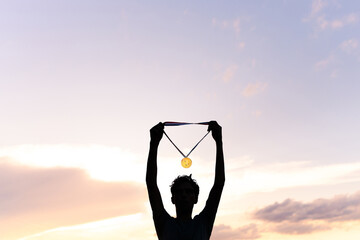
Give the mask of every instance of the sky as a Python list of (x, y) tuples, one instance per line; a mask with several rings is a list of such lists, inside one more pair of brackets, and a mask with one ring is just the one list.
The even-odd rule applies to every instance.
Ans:
[[(332, 0), (180, 1), (51, 0), (0, 0), (0, 240), (70, 240), (157, 239), (145, 185), (145, 175), (150, 136), (148, 130), (159, 122), (172, 121), (199, 122), (215, 120), (222, 126), (226, 174), (226, 181), (211, 239), (216, 240), (284, 240), (320, 240), (357, 239), (360, 233), (360, 80), (360, 2)], [(193, 165), (187, 169), (180, 167), (182, 157), (165, 137), (160, 142), (158, 157), (158, 182), (164, 204), (170, 215), (175, 216), (169, 186), (176, 175), (191, 174), (200, 185), (199, 203), (194, 206), (194, 216), (203, 209), (214, 179), (215, 157), (215, 143), (209, 134), (190, 155)], [(191, 125), (178, 127), (165, 127), (165, 131), (183, 152), (188, 152), (206, 132), (206, 126)]]

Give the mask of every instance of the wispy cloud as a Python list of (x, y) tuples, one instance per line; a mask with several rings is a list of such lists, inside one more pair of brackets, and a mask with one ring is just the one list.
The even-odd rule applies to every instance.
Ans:
[(239, 42), (237, 46), (238, 49), (240, 50), (244, 49), (246, 45), (245, 42)]
[(257, 111), (252, 112), (253, 115), (257, 117), (260, 117), (262, 114), (263, 113), (259, 110), (255, 110)]
[(242, 95), (245, 97), (250, 97), (254, 95), (258, 94), (262, 92), (267, 88), (268, 84), (266, 83), (260, 82), (256, 82), (258, 83), (250, 83), (246, 86), (242, 92)]
[(352, 195), (342, 195), (336, 196), (331, 199), (318, 199), (309, 203), (305, 203), (289, 199), (286, 200), (280, 203), (275, 203), (257, 211), (254, 215), (257, 219), (273, 222), (281, 222), (283, 221), (298, 222), (306, 220), (315, 220), (338, 221), (360, 220), (360, 191)]
[(314, 24), (315, 30), (316, 31), (321, 31), (330, 29), (331, 30), (337, 30), (342, 28), (348, 25), (354, 24), (358, 22), (358, 14), (354, 13), (350, 13), (343, 16), (344, 17), (330, 19), (328, 18), (326, 13), (324, 13), (324, 8), (332, 6), (336, 6), (336, 4), (332, 2), (330, 2), (323, 0), (313, 0), (311, 7), (311, 10), (309, 16), (303, 19), (304, 22), (309, 22)]
[(305, 234), (309, 234), (313, 232), (323, 231), (330, 230), (331, 228), (328, 224), (320, 223), (313, 224), (309, 223), (297, 222), (298, 223), (288, 222), (284, 222), (280, 224), (278, 224), (273, 228), (276, 232), (284, 234), (298, 235)]
[(278, 232), (292, 234), (302, 234), (331, 229), (329, 222), (332, 223), (348, 221), (356, 221), (360, 220), (360, 191), (352, 195), (339, 195), (329, 199), (317, 199), (309, 203), (305, 203), (291, 199), (287, 199), (280, 203), (275, 203), (265, 207), (256, 211), (253, 216), (257, 219), (276, 224), (274, 229)]
[[(51, 228), (88, 222), (116, 216), (132, 214), (143, 211), (143, 204), (146, 200), (146, 192), (142, 184), (113, 182), (113, 183), (98, 181), (90, 178), (83, 170), (71, 168), (38, 168), (25, 166), (5, 164), (0, 164), (0, 206), (1, 212), (0, 221), (0, 225), (5, 227), (1, 230), (1, 236), (7, 236), (7, 234), (19, 234), (39, 232)], [(18, 228), (22, 229), (23, 232), (14, 230)]]
[(252, 59), (251, 62), (251, 68), (254, 69), (255, 68), (257, 64), (257, 60), (256, 59)]
[(355, 38), (354, 38), (343, 41), (339, 46), (339, 48), (345, 53), (356, 58), (358, 62), (359, 60), (360, 62), (360, 55), (359, 40)]
[(333, 78), (337, 78), (338, 74), (338, 70), (336, 69), (335, 69), (331, 72), (330, 77)]
[(354, 39), (351, 39), (344, 41), (340, 44), (340, 48), (345, 52), (349, 54), (351, 54), (358, 49), (359, 44), (358, 40), (353, 38)]
[(323, 0), (313, 0), (312, 5), (311, 12), (311, 16), (313, 16), (319, 13), (323, 8), (327, 6), (327, 2)]
[(212, 235), (212, 239), (217, 240), (232, 240), (243, 239), (247, 240), (256, 239), (261, 237), (258, 229), (257, 225), (253, 224), (251, 224), (234, 229), (227, 225), (225, 225), (221, 224), (214, 227)]
[[(27, 145), (3, 146), (0, 150), (0, 157), (6, 157), (13, 162), (31, 166), (48, 167), (56, 167), (58, 166), (80, 168), (86, 170), (92, 178), (108, 181), (134, 181), (141, 182), (143, 178), (144, 173), (137, 170), (142, 167), (142, 162), (138, 159), (144, 159), (135, 154), (117, 147), (112, 147), (101, 145), (73, 145), (59, 144), (55, 145), (45, 144), (41, 145), (25, 144)], [(126, 162), (126, 168), (123, 167), (124, 162)]]
[(238, 68), (238, 66), (234, 64), (229, 66), (228, 66), (225, 71), (222, 77), (222, 81), (226, 83), (227, 83), (233, 80), (233, 79)]
[(249, 18), (247, 17), (236, 17), (238, 18), (230, 19), (225, 19), (221, 20), (217, 18), (212, 18), (212, 24), (214, 27), (218, 27), (222, 29), (227, 29), (231, 30), (236, 34), (238, 35), (242, 30), (244, 23), (248, 23), (249, 22)]
[(236, 33), (239, 33), (240, 31), (240, 23), (241, 23), (239, 18), (238, 18), (234, 20), (233, 19), (232, 26), (233, 28)]
[(335, 30), (340, 29), (348, 25), (356, 23), (358, 21), (358, 17), (356, 14), (352, 13), (339, 19), (335, 19), (331, 20), (326, 19), (325, 16), (321, 16), (317, 17), (316, 21), (318, 26), (321, 30), (331, 29)]
[(326, 68), (331, 64), (333, 63), (335, 59), (334, 55), (330, 55), (330, 56), (315, 63), (315, 69), (318, 70), (322, 70)]
[(318, 186), (338, 183), (343, 183), (359, 181), (359, 177), (357, 173), (360, 169), (360, 163), (353, 163), (335, 164), (323, 166), (313, 166), (307, 162), (272, 163), (271, 165), (267, 165), (257, 166), (255, 162), (249, 162), (246, 166), (239, 168), (234, 167), (235, 171), (232, 170), (232, 168), (228, 168), (229, 174), (233, 180), (227, 184), (231, 187), (235, 187), (239, 190), (231, 194), (238, 196), (246, 193), (261, 192), (269, 192), (284, 188), (288, 188), (304, 186)]
[(357, 57), (359, 57), (360, 55), (359, 47), (359, 43), (358, 39), (354, 38), (350, 38), (352, 39), (345, 40), (338, 45), (337, 49), (336, 49), (330, 54), (325, 58), (318, 61), (314, 64), (314, 69), (317, 71), (328, 70), (329, 72), (329, 76), (332, 78), (336, 78), (338, 75), (338, 64), (341, 59), (341, 54), (344, 53)]
[(250, 17), (241, 16), (243, 17), (237, 17), (233, 19), (224, 19), (212, 18), (211, 22), (213, 27), (220, 29), (227, 32), (233, 33), (234, 38), (238, 41), (237, 42), (233, 47), (238, 50), (243, 50), (245, 47), (245, 42), (240, 39), (243, 36), (245, 31), (255, 31), (255, 26), (251, 27), (248, 25), (250, 21)]
[(95, 239), (110, 240), (118, 238), (119, 235), (124, 239), (132, 239), (137, 240), (144, 239), (144, 236), (149, 235), (149, 237), (153, 237), (151, 233), (145, 234), (143, 232), (147, 230), (148, 226), (152, 226), (151, 217), (147, 215), (140, 213), (130, 215), (117, 217), (103, 220), (76, 225), (61, 227), (51, 229), (24, 237), (17, 240), (29, 240), (52, 239)]

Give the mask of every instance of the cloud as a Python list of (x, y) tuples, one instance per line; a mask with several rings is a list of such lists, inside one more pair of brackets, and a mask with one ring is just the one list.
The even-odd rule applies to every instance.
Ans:
[[(11, 162), (18, 163), (24, 165), (43, 167), (56, 167), (58, 166), (74, 168), (80, 168), (86, 170), (89, 175), (93, 178), (105, 181), (131, 181), (142, 182), (145, 173), (138, 170), (143, 168), (143, 157), (128, 151), (125, 151), (118, 147), (112, 147), (108, 146), (91, 144), (91, 145), (45, 144), (40, 145), (24, 144), (25, 145), (3, 146), (0, 150), (0, 158), (5, 157), (11, 160)], [(126, 168), (123, 167), (126, 161)]]
[(297, 235), (304, 234), (308, 234), (313, 232), (330, 230), (331, 228), (329, 225), (325, 224), (318, 224), (298, 223), (292, 223), (287, 222), (276, 225), (274, 228), (275, 231), (279, 233), (286, 234)]
[(331, 64), (333, 63), (335, 59), (334, 55), (331, 55), (325, 59), (319, 61), (315, 63), (315, 69), (318, 70), (322, 70), (326, 68)]
[(254, 111), (253, 110), (252, 114), (257, 117), (260, 117), (262, 114), (262, 112), (258, 110)]
[(345, 21), (347, 24), (351, 24), (359, 22), (358, 21), (358, 15), (354, 13), (352, 13), (350, 14), (345, 17)]
[(257, 225), (253, 224), (248, 225), (233, 229), (229, 226), (221, 224), (214, 227), (212, 234), (212, 239), (217, 240), (247, 240), (260, 238), (259, 229), (258, 231)]
[(281, 221), (299, 222), (305, 220), (314, 220), (339, 221), (360, 220), (360, 191), (350, 196), (342, 195), (336, 196), (331, 199), (318, 199), (308, 203), (304, 203), (290, 199), (287, 199), (281, 203), (275, 203), (257, 211), (254, 216), (258, 219), (273, 222), (283, 222)]
[[(233, 19), (230, 19), (220, 20), (216, 18), (212, 18), (211, 23), (212, 21), (212, 26), (218, 29), (224, 30), (224, 31), (232, 33), (235, 38), (237, 41), (244, 35), (239, 33), (250, 30), (253, 31), (256, 29), (254, 26), (251, 27), (248, 25), (251, 19), (250, 18), (246, 16), (241, 16), (243, 17), (237, 17)], [(234, 45), (234, 48), (239, 50), (243, 50), (245, 46), (245, 42), (241, 41), (240, 42)]]
[(151, 216), (141, 213), (130, 215), (117, 217), (88, 223), (51, 229), (31, 235), (27, 235), (27, 236), (16, 240), (36, 240), (53, 239), (51, 240), (60, 239), (91, 239), (95, 240), (99, 239), (104, 240), (108, 240), (119, 239), (119, 235), (123, 239), (139, 240), (153, 237), (152, 231), (153, 225)]
[(357, 39), (351, 39), (344, 41), (340, 44), (340, 48), (345, 52), (349, 54), (351, 54), (357, 49), (359, 44)]
[(264, 91), (267, 88), (268, 84), (266, 83), (259, 82), (252, 84), (253, 83), (249, 83), (242, 92), (242, 95), (246, 97), (249, 97), (257, 94)]
[(232, 25), (235, 32), (238, 33), (240, 32), (240, 23), (241, 23), (239, 18), (238, 18), (234, 20), (233, 19)]
[(327, 2), (323, 0), (313, 0), (312, 5), (311, 14), (312, 16), (318, 14), (326, 5), (327, 7)]
[(239, 42), (237, 46), (238, 49), (241, 50), (245, 48), (245, 42)]
[(358, 16), (356, 14), (352, 13), (340, 19), (335, 19), (329, 22), (328, 26), (327, 24), (326, 26), (331, 28), (332, 29), (339, 29), (343, 27), (351, 24), (355, 24), (358, 20)]
[(251, 62), (251, 68), (254, 69), (255, 68), (257, 64), (257, 60), (256, 59), (252, 59)]
[(22, 235), (34, 233), (61, 226), (77, 224), (113, 217), (132, 214), (143, 211), (146, 194), (145, 188), (140, 184), (128, 182), (121, 182), (113, 183), (98, 181), (90, 178), (83, 170), (72, 168), (38, 168), (25, 166), (6, 164), (0, 164), (0, 222), (1, 228), (0, 235), (10, 240), (14, 234), (18, 237)]
[(338, 70), (336, 69), (335, 69), (331, 72), (330, 77), (333, 78), (337, 78), (338, 74)]
[(234, 33), (239, 34), (241, 31), (242, 24), (245, 22), (249, 22), (249, 18), (247, 17), (241, 17), (243, 18), (238, 17), (234, 19), (220, 20), (216, 18), (212, 18), (212, 25), (215, 27), (219, 27), (223, 29), (229, 29), (233, 31)]
[(324, 30), (329, 28), (334, 30), (339, 29), (351, 24), (355, 24), (358, 20), (358, 16), (356, 14), (352, 13), (340, 19), (328, 20), (325, 19), (325, 17), (318, 18), (318, 21), (320, 28)]
[(348, 25), (354, 24), (358, 22), (358, 16), (356, 13), (352, 13), (345, 15), (342, 17), (334, 19), (329, 19), (327, 18), (325, 13), (323, 13), (323, 9), (328, 6), (330, 7), (330, 6), (338, 8), (338, 7), (334, 1), (330, 5), (328, 1), (320, 0), (313, 0), (310, 13), (309, 16), (303, 19), (304, 22), (308, 22), (313, 23), (316, 30), (317, 31), (321, 30), (321, 31), (330, 29), (333, 30), (337, 30), (342, 28)]
[(231, 81), (233, 79), (236, 72), (238, 68), (238, 66), (234, 64), (229, 66), (228, 66), (223, 75), (222, 80), (222, 81), (226, 83)]
[(216, 27), (227, 28), (229, 27), (229, 21), (227, 20), (221, 20), (223, 21), (216, 19), (218, 18), (212, 18), (212, 25)]
[[(340, 59), (339, 52), (339, 51), (334, 52), (336, 53), (332, 53), (327, 57), (321, 60), (317, 61), (314, 65), (314, 69), (317, 71), (321, 71), (329, 68), (330, 65), (330, 67), (329, 71), (331, 72), (329, 77), (333, 78), (337, 77), (338, 73), (338, 70), (334, 68), (338, 65), (339, 57)], [(359, 52), (358, 49), (359, 43), (357, 39), (354, 38), (343, 41), (338, 47), (338, 49), (350, 55), (357, 56), (359, 56)]]
[[(317, 186), (333, 184), (348, 183), (354, 183), (359, 181), (359, 175), (360, 163), (352, 163), (334, 164), (323, 166), (315, 166), (311, 165), (307, 162), (298, 162), (274, 163), (267, 165), (257, 165), (255, 160), (244, 167), (232, 167), (227, 169), (232, 180), (227, 183), (230, 188), (233, 187), (239, 189), (231, 195), (233, 196), (240, 196), (247, 193), (262, 192), (268, 192), (275, 191), (279, 189), (306, 186)], [(245, 160), (238, 159), (239, 162)]]
[(316, 21), (317, 27), (323, 30), (327, 28), (329, 24), (329, 22), (322, 16), (320, 16), (316, 18)]
[(316, 22), (316, 26), (318, 29), (325, 30), (330, 29), (335, 30), (340, 29), (348, 25), (355, 24), (358, 20), (358, 19), (357, 15), (352, 13), (339, 19), (328, 20), (325, 16), (317, 16), (315, 22)]
[(360, 221), (360, 191), (352, 195), (339, 195), (329, 199), (317, 199), (309, 203), (305, 203), (291, 199), (287, 199), (280, 203), (277, 202), (254, 212), (253, 216), (257, 219), (275, 224), (274, 230), (277, 232), (291, 234), (303, 234), (331, 229), (331, 223), (336, 223), (348, 221)]

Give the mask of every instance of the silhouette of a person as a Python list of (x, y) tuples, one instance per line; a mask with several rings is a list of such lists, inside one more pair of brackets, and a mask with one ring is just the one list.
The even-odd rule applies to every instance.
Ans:
[(160, 192), (157, 185), (157, 157), (158, 147), (163, 135), (164, 124), (160, 123), (151, 128), (150, 133), (151, 138), (147, 166), (146, 181), (150, 203), (152, 210), (154, 223), (159, 240), (209, 240), (210, 238), (218, 207), (225, 181), (224, 159), (222, 141), (222, 130), (220, 125), (214, 120), (209, 123), (208, 131), (212, 131), (212, 135), (216, 145), (216, 155), (215, 178), (213, 186), (211, 190), (205, 206), (201, 213), (192, 218), (193, 205), (198, 201), (199, 188), (196, 182), (191, 177), (186, 175), (177, 177), (171, 186), (171, 191), (172, 195), (171, 200), (176, 208), (176, 218), (171, 217), (164, 208)]

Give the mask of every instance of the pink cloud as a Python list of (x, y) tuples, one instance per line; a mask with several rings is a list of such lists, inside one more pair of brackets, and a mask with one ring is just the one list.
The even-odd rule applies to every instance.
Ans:
[(304, 203), (289, 199), (286, 200), (281, 203), (276, 203), (259, 210), (255, 213), (255, 217), (262, 220), (274, 222), (280, 222), (285, 221), (298, 222), (304, 220), (316, 220), (337, 221), (360, 220), (360, 191), (350, 196), (343, 195), (337, 196), (331, 199), (317, 199), (310, 203)]
[(350, 13), (339, 18), (334, 19), (330, 19), (328, 18), (326, 13), (323, 12), (324, 8), (328, 6), (331, 7), (339, 8), (335, 2), (333, 2), (322, 0), (313, 0), (312, 2), (311, 11), (308, 17), (304, 18), (303, 21), (306, 22), (311, 22), (313, 23), (316, 30), (338, 30), (348, 25), (354, 24), (358, 22), (358, 14), (354, 13)]
[(242, 25), (246, 22), (249, 22), (249, 18), (245, 17), (239, 18), (241, 17), (238, 17), (234, 19), (219, 20), (215, 18), (212, 18), (212, 25), (216, 27), (219, 27), (223, 29), (227, 29), (232, 30), (235, 34), (239, 34), (241, 30)]
[(234, 229), (229, 226), (221, 224), (214, 227), (211, 237), (211, 239), (218, 240), (248, 240), (260, 238), (259, 229), (258, 231), (257, 225), (253, 224), (252, 224)]
[(355, 24), (358, 20), (358, 16), (356, 14), (352, 13), (339, 19), (328, 20), (323, 16), (321, 16), (317, 17), (317, 24), (320, 29), (324, 30), (329, 28), (335, 30), (340, 29), (346, 26), (351, 24)]
[(340, 48), (345, 52), (351, 54), (357, 49), (359, 44), (357, 39), (350, 39), (345, 41), (344, 41), (340, 44)]
[(238, 68), (238, 66), (236, 65), (230, 65), (225, 71), (222, 78), (223, 82), (227, 83), (228, 82), (232, 81), (232, 79), (233, 79)]
[(307, 234), (314, 232), (321, 231), (329, 230), (332, 228), (327, 224), (322, 224), (316, 223), (318, 224), (313, 224), (298, 222), (294, 223), (290, 222), (283, 222), (285, 223), (277, 224), (274, 228), (274, 230), (279, 233), (286, 234), (296, 235)]
[(240, 31), (240, 23), (241, 23), (239, 18), (236, 19), (232, 21), (234, 22), (232, 23), (234, 31), (237, 33), (241, 32)]
[(316, 63), (315, 64), (315, 68), (316, 70), (320, 70), (324, 69), (330, 65), (330, 64), (334, 62), (335, 58), (333, 55), (331, 55), (325, 59), (321, 60)]
[(127, 215), (143, 211), (146, 194), (145, 188), (139, 184), (119, 182), (104, 182), (93, 180), (82, 170), (72, 168), (36, 168), (4, 164), (0, 164), (0, 208), (1, 210), (0, 221), (1, 228), (0, 235), (8, 239), (14, 237), (18, 237), (57, 227), (84, 223), (123, 215)]
[(260, 117), (262, 114), (262, 112), (258, 110), (251, 113), (253, 114), (253, 115), (257, 117)]
[(255, 218), (260, 220), (275, 224), (274, 230), (277, 232), (292, 234), (301, 234), (332, 229), (331, 228), (331, 223), (336, 223), (350, 221), (360, 221), (360, 191), (352, 195), (342, 195), (336, 196), (330, 199), (317, 199), (309, 203), (305, 203), (291, 199), (287, 199), (280, 203), (275, 203), (258, 210), (253, 215)]
[(239, 42), (237, 46), (238, 49), (241, 50), (245, 48), (245, 42)]
[(249, 83), (242, 92), (242, 95), (246, 97), (249, 97), (257, 94), (264, 91), (267, 88), (268, 84), (266, 83), (258, 82), (256, 83)]
[(323, 0), (313, 0), (312, 5), (311, 15), (314, 15), (320, 12), (327, 4), (327, 2)]

